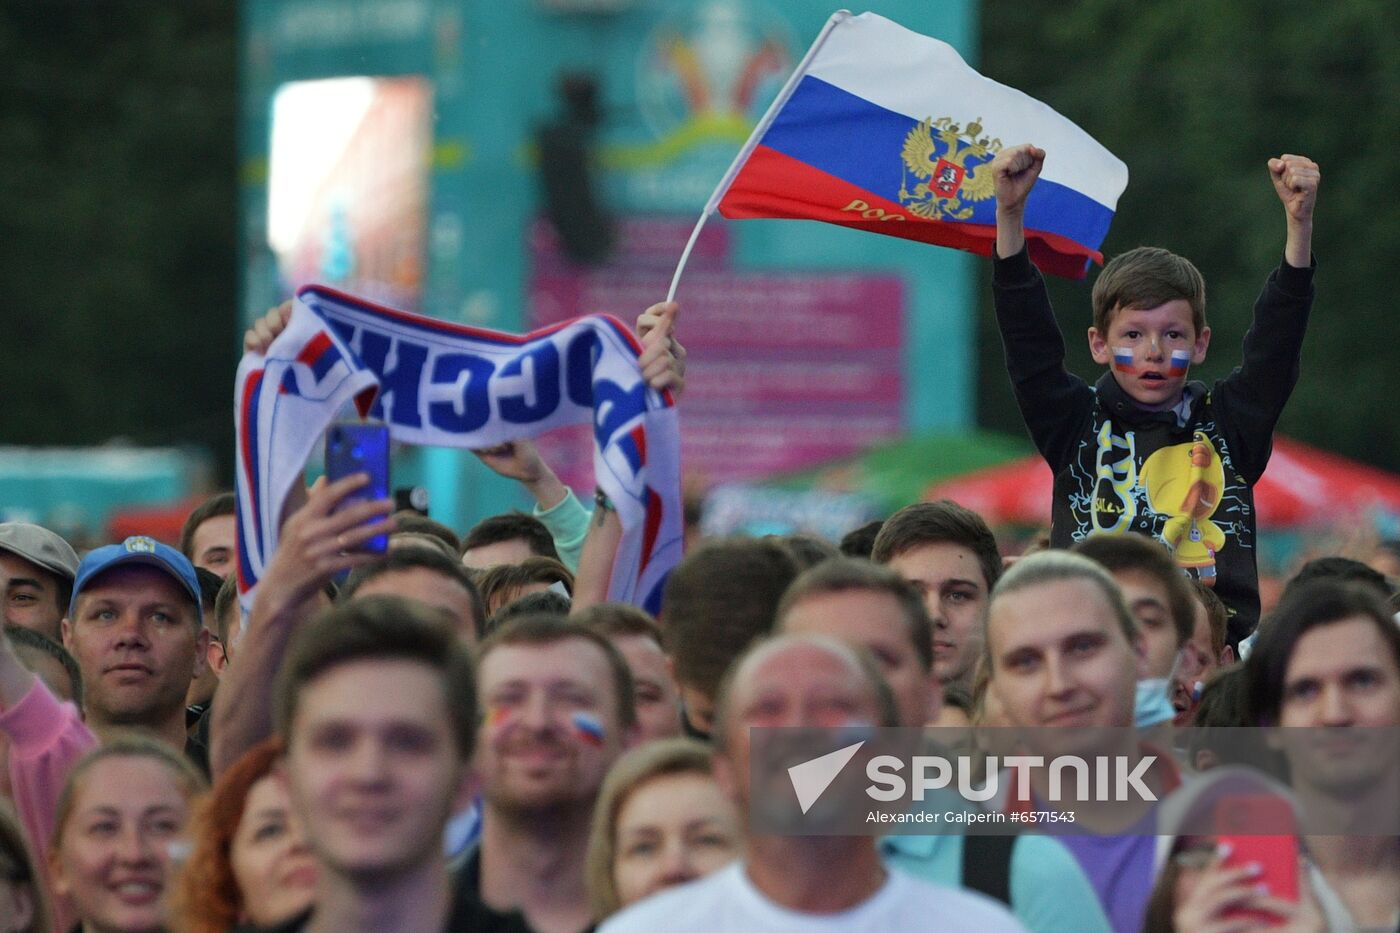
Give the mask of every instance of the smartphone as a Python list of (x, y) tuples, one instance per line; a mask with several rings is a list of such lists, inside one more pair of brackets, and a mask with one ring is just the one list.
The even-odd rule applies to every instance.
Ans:
[[(389, 496), (389, 435), (387, 425), (378, 421), (355, 421), (334, 422), (327, 430), (325, 444), (325, 467), (327, 479), (332, 482), (357, 473), (368, 473), (370, 483), (343, 500), (340, 509), (354, 502), (384, 499)], [(371, 538), (361, 549), (373, 553), (386, 553), (388, 545), (387, 533)]]
[[(1223, 864), (1232, 867), (1241, 867), (1250, 863), (1257, 863), (1264, 869), (1254, 882), (1267, 885), (1270, 895), (1297, 903), (1299, 896), (1299, 850), (1294, 813), (1289, 803), (1281, 797), (1267, 795), (1240, 795), (1223, 797), (1216, 803), (1215, 816), (1217, 842), (1229, 845), (1230, 851)], [(1230, 911), (1224, 916), (1246, 918), (1268, 925), (1281, 925), (1282, 919), (1266, 912), (1237, 908)]]

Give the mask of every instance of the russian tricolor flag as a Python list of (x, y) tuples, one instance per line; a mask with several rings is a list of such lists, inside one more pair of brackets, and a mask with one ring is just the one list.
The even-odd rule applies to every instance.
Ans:
[(1029, 141), (1047, 151), (1045, 166), (1028, 202), (1025, 220), (1031, 258), (1045, 271), (1068, 277), (1084, 277), (1089, 261), (1103, 262), (1099, 250), (1129, 176), (1125, 165), (1076, 125), (1028, 95), (978, 75), (950, 45), (908, 30), (876, 14), (834, 13), (746, 144), (706, 206), (706, 216), (717, 208), (726, 218), (790, 218), (822, 221), (991, 255), (995, 239), (995, 201), (989, 164), (1001, 148)]
[(1134, 355), (1132, 348), (1113, 347), (1113, 368), (1118, 371), (1127, 374), (1132, 374), (1135, 372)]

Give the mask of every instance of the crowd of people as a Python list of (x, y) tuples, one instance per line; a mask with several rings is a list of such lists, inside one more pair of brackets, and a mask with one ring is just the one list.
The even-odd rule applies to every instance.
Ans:
[[(659, 617), (603, 598), (617, 519), (602, 496), (591, 513), (526, 440), (478, 453), (487, 467), (520, 483), (535, 507), (486, 519), (461, 535), (428, 517), (357, 496), (368, 478), (320, 479), (288, 502), (279, 543), (246, 616), (238, 603), (234, 496), (217, 494), (190, 514), (177, 548), (141, 535), (79, 554), (54, 532), (34, 524), (0, 523), (0, 757), (0, 931), (534, 931), (553, 933), (688, 930), (1370, 931), (1400, 929), (1400, 835), (1367, 829), (1400, 807), (1395, 760), (1348, 736), (1400, 731), (1400, 643), (1394, 580), (1363, 562), (1330, 556), (1302, 567), (1276, 605), (1261, 613), (1250, 518), (1222, 530), (1221, 498), (1247, 499), (1292, 380), (1311, 293), (1310, 231), (1317, 167), (1299, 156), (1271, 160), (1270, 172), (1289, 219), (1284, 261), (1265, 288), (1241, 370), (1209, 389), (1184, 377), (1209, 343), (1199, 272), (1168, 252), (1136, 250), (1111, 262), (1096, 286), (1091, 348), (1109, 369), (1095, 390), (1063, 371), (1063, 345), (1018, 222), (1045, 153), (1023, 145), (998, 156), (995, 290), (1011, 375), (1033, 436), (1057, 472), (1055, 525), (1045, 548), (1009, 556), (981, 516), (951, 501), (915, 503), (834, 543), (802, 535), (692, 540), (668, 580)], [(752, 783), (756, 729), (785, 726), (961, 730), (989, 770), (1003, 733), (1048, 756), (1071, 734), (1078, 754), (1139, 761), (1154, 798), (1129, 811), (1080, 801), (1076, 833), (768, 833), (752, 818), (774, 788)], [(1210, 783), (1243, 759), (1239, 734), (1278, 736), (1272, 727), (1305, 727), (1337, 737), (1319, 749), (1274, 738), (1292, 786), (1257, 783), (1302, 812), (1363, 814), (1349, 832), (1300, 822), (1282, 849), (1292, 865), (1233, 860), (1225, 832), (1199, 815), (1220, 802)], [(654, 306), (637, 322), (651, 385), (681, 389), (686, 355), (673, 336), (676, 306)], [(970, 810), (1003, 814), (1056, 798), (1034, 767)], [(249, 331), (248, 349), (265, 348), (288, 319), (284, 306)], [(386, 534), (387, 553), (364, 549)]]

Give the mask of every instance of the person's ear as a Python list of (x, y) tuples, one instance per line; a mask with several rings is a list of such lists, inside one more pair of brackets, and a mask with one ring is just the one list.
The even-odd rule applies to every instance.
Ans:
[(210, 637), (206, 649), (206, 662), (217, 678), (221, 679), (227, 668), (228, 658), (222, 642)]
[(1202, 328), (1201, 332), (1197, 337), (1193, 346), (1192, 365), (1202, 364), (1205, 360), (1212, 332), (1208, 325)]
[(196, 641), (194, 657), (194, 663), (191, 676), (194, 680), (202, 675), (208, 663), (207, 659), (210, 640), (210, 632), (202, 626), (196, 636)]
[(1100, 365), (1110, 365), (1112, 352), (1107, 342), (1107, 334), (1101, 334), (1097, 327), (1090, 326), (1087, 332), (1088, 344), (1093, 361)]
[(64, 647), (71, 653), (73, 652), (72, 637), (72, 622), (68, 616), (64, 616), (61, 620), (60, 625), (61, 640)]
[(1222, 650), (1220, 654), (1219, 663), (1221, 667), (1229, 666), (1235, 663), (1236, 659), (1234, 649), (1231, 645), (1226, 645)]

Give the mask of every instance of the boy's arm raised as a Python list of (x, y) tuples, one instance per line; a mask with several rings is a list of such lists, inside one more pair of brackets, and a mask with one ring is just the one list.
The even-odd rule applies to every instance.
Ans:
[(1216, 385), (1213, 394), (1233, 450), (1236, 471), (1252, 484), (1262, 476), (1270, 455), (1273, 431), (1300, 374), (1301, 351), (1314, 293), (1311, 245), (1313, 211), (1320, 179), (1318, 165), (1305, 157), (1287, 154), (1268, 161), (1269, 175), (1286, 212), (1287, 232), (1283, 263), (1270, 274), (1255, 305), (1253, 321), (1243, 340), (1241, 365)]
[(1072, 457), (1086, 418), (1092, 413), (1094, 395), (1089, 386), (1064, 368), (1065, 346), (1043, 281), (1025, 251), (1024, 214), (1027, 199), (1038, 178), (1047, 153), (1034, 145), (1022, 145), (1001, 151), (992, 163), (996, 198), (996, 254), (993, 265), (993, 296), (998, 326), (1003, 342), (1008, 372), (1022, 416), (1039, 451), (1056, 471)]
[(1024, 247), (1024, 212), (1027, 199), (1040, 174), (1046, 154), (1044, 150), (1029, 144), (1023, 144), (1002, 151), (993, 159), (992, 168), (996, 201), (997, 257), (1005, 258), (1015, 255)]
[(1277, 194), (1284, 205), (1287, 221), (1287, 233), (1284, 255), (1288, 264), (1296, 268), (1308, 268), (1311, 263), (1311, 241), (1313, 212), (1320, 183), (1320, 170), (1316, 163), (1304, 156), (1286, 154), (1269, 160), (1268, 167)]

